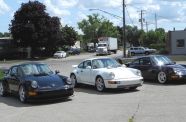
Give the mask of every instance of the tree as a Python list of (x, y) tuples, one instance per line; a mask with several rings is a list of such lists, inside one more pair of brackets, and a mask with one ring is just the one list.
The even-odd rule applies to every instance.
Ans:
[(118, 32), (117, 28), (113, 26), (113, 23), (103, 17), (103, 15), (101, 18), (99, 14), (94, 14), (92, 15), (87, 15), (88, 19), (84, 19), (80, 22), (78, 24), (79, 28), (81, 29), (84, 34), (84, 40), (86, 40), (86, 42), (92, 42), (97, 43), (99, 37), (107, 36), (116, 37), (118, 36)]
[(62, 27), (61, 32), (63, 36), (62, 35), (62, 40), (58, 42), (59, 46), (63, 46), (61, 47), (66, 46), (73, 46), (77, 40), (78, 38), (78, 33), (74, 30), (75, 29), (66, 25), (65, 27)]
[(3, 37), (3, 33), (0, 32), (0, 37)]
[(6, 32), (4, 32), (3, 36), (6, 37), (10, 37), (12, 35), (10, 33)]
[[(127, 25), (126, 28), (126, 35), (125, 39), (126, 39), (129, 44), (130, 42), (130, 46), (141, 46), (139, 45), (143, 44), (143, 37), (144, 31), (140, 30), (138, 30), (137, 26), (131, 27), (133, 26)], [(117, 27), (117, 28), (119, 32), (120, 38), (122, 41), (123, 37), (123, 27)]]
[(33, 55), (38, 53), (38, 48), (45, 47), (48, 53), (52, 54), (55, 49), (55, 45), (56, 43), (60, 38), (60, 23), (59, 18), (55, 17), (51, 17), (45, 12), (46, 8), (46, 6), (41, 3), (37, 1), (30, 1), (27, 3), (23, 3), (19, 9), (15, 12), (13, 20), (11, 22), (9, 29), (11, 32), (13, 38), (16, 42), (15, 43), (20, 47), (31, 47)]

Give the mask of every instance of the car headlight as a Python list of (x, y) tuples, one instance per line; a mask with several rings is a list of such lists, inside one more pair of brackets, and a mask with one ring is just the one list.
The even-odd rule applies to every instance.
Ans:
[(115, 74), (112, 72), (109, 74), (112, 79), (116, 78), (115, 77)]
[(69, 85), (73, 84), (72, 83), (71, 79), (69, 77), (65, 79), (65, 82)]
[(38, 86), (38, 85), (37, 81), (32, 81), (31, 84), (32, 89), (33, 88), (37, 88)]
[(182, 71), (181, 71), (178, 69), (172, 69), (174, 70), (174, 74), (175, 73), (178, 75), (182, 75), (183, 74)]
[(142, 74), (140, 70), (136, 70), (136, 75), (141, 76), (142, 76)]

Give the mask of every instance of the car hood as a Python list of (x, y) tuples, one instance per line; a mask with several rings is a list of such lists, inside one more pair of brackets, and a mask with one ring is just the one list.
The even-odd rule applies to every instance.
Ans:
[(129, 69), (131, 68), (120, 67), (116, 67), (118, 68), (105, 68), (103, 69), (105, 73), (106, 71), (108, 74), (112, 72), (113, 73), (115, 74), (115, 79), (129, 79), (133, 78), (131, 79), (136, 78), (141, 78), (141, 77), (136, 75), (132, 70)]
[(174, 68), (181, 69), (185, 70), (186, 68), (184, 66), (177, 64), (173, 64), (171, 65), (165, 65), (165, 67)]
[(64, 82), (58, 75), (54, 74), (50, 74), (52, 75), (37, 76), (28, 76), (24, 79), (27, 81), (37, 81), (39, 88), (49, 88), (56, 87), (60, 87), (64, 85)]
[(165, 65), (165, 67), (166, 67), (179, 70), (185, 73), (186, 75), (186, 68), (183, 66), (178, 64), (175, 64), (171, 65)]

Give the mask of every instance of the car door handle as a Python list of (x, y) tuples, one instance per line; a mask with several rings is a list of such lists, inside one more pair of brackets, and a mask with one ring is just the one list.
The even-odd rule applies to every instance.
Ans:
[(83, 72), (82, 69), (81, 72)]

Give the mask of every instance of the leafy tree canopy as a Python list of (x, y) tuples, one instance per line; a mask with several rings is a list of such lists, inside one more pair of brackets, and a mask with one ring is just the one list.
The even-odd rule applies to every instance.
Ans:
[(78, 33), (74, 30), (75, 29), (66, 25), (65, 27), (62, 27), (61, 32), (63, 36), (62, 35), (62, 40), (58, 43), (60, 47), (61, 46), (73, 46), (78, 39)]
[(118, 31), (116, 27), (114, 27), (113, 23), (98, 14), (94, 14), (92, 15), (88, 15), (87, 18), (89, 19), (84, 19), (80, 22), (78, 24), (79, 28), (81, 29), (84, 34), (84, 40), (87, 42), (97, 42), (99, 37), (107, 36), (116, 37), (118, 36)]
[(16, 44), (21, 47), (26, 47), (30, 46), (32, 48), (32, 52), (33, 54), (36, 53), (37, 48), (44, 47), (45, 47), (48, 52), (52, 52), (53, 54), (53, 51), (55, 48), (56, 41), (60, 39), (60, 22), (58, 17), (51, 17), (45, 12), (46, 8), (46, 6), (41, 3), (37, 1), (30, 1), (27, 3), (23, 3), (19, 9), (15, 12), (13, 20), (11, 22), (9, 29), (12, 35), (14, 40), (16, 40)]

